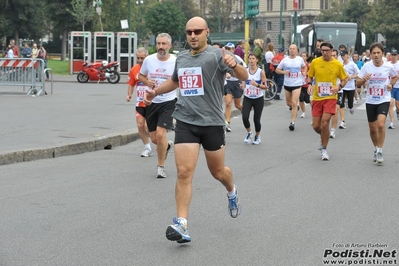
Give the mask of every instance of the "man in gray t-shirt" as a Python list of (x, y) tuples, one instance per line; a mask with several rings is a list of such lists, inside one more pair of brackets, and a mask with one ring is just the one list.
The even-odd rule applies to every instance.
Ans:
[(199, 17), (194, 17), (187, 22), (186, 31), (187, 41), (191, 49), (180, 53), (177, 58), (174, 72), (171, 78), (152, 90), (147, 90), (144, 98), (145, 104), (151, 104), (152, 99), (157, 95), (179, 88), (178, 100), (173, 116), (176, 120), (175, 137), (175, 157), (178, 175), (175, 194), (177, 211), (177, 217), (173, 220), (174, 224), (167, 227), (166, 234), (167, 239), (181, 243), (192, 241), (187, 228), (188, 211), (192, 195), (192, 180), (199, 154), (201, 144), (204, 150), (209, 169), (214, 178), (221, 182), (226, 188), (228, 196), (228, 206), (231, 217), (236, 218), (240, 212), (240, 205), (238, 201), (236, 188), (234, 182), (231, 169), (224, 164), (225, 150), (223, 103), (223, 95), (225, 74), (229, 72), (240, 80), (247, 80), (248, 74), (245, 68), (241, 66), (232, 54), (226, 53), (224, 49), (220, 49), (208, 46), (207, 40), (209, 29), (205, 20)]

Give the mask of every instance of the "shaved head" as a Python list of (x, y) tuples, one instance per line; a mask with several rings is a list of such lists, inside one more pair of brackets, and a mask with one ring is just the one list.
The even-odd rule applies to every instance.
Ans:
[(208, 28), (207, 22), (202, 18), (200, 17), (194, 17), (189, 20), (188, 21), (186, 24), (186, 30), (190, 25), (201, 26), (203, 28)]

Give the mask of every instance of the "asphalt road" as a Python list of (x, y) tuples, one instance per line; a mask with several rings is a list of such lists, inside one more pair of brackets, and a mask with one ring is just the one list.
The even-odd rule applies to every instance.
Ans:
[[(244, 144), (245, 131), (239, 117), (232, 120), (232, 132), (227, 134), (226, 163), (232, 168), (243, 207), (242, 215), (233, 220), (228, 214), (226, 193), (221, 185), (209, 175), (202, 150), (199, 158), (194, 180), (194, 192), (188, 225), (193, 242), (181, 245), (165, 239), (165, 230), (175, 214), (174, 193), (176, 170), (172, 151), (166, 162), (167, 179), (156, 179), (156, 158), (139, 158), (143, 143), (138, 141), (111, 149), (76, 155), (0, 166), (0, 266), (33, 265), (244, 265), (299, 266), (327, 265), (326, 259), (342, 259), (346, 264), (359, 265), (359, 260), (392, 260), (391, 265), (398, 265), (395, 251), (399, 248), (398, 220), (399, 184), (397, 170), (399, 163), (399, 129), (388, 130), (384, 148), (384, 166), (373, 164), (373, 148), (369, 136), (364, 105), (358, 106), (354, 115), (347, 114), (347, 130), (337, 129), (337, 138), (330, 141), (328, 149), (331, 161), (323, 162), (317, 149), (317, 136), (311, 128), (309, 109), (306, 118), (298, 118), (295, 132), (288, 131), (290, 114), (283, 101), (275, 101), (264, 109), (262, 120), (262, 143), (257, 146)], [(370, 257), (380, 250), (387, 256), (380, 258)], [(173, 140), (173, 132), (169, 132), (168, 138)], [(359, 257), (362, 250), (368, 257)], [(379, 265), (376, 261), (365, 265)], [(356, 259), (353, 252), (359, 252)]]

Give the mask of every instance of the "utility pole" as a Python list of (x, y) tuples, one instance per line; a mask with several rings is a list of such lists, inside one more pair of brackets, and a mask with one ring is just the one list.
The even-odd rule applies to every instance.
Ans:
[(298, 16), (297, 12), (298, 8), (298, 0), (293, 0), (294, 17), (294, 41), (293, 39), (294, 44), (296, 44), (299, 49), (299, 45), (297, 35), (297, 24)]

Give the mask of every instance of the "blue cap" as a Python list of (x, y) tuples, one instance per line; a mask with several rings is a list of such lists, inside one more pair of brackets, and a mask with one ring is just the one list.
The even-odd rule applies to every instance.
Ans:
[(284, 48), (283, 47), (281, 47), (279, 48), (278, 49), (279, 54), (280, 52), (284, 52)]

